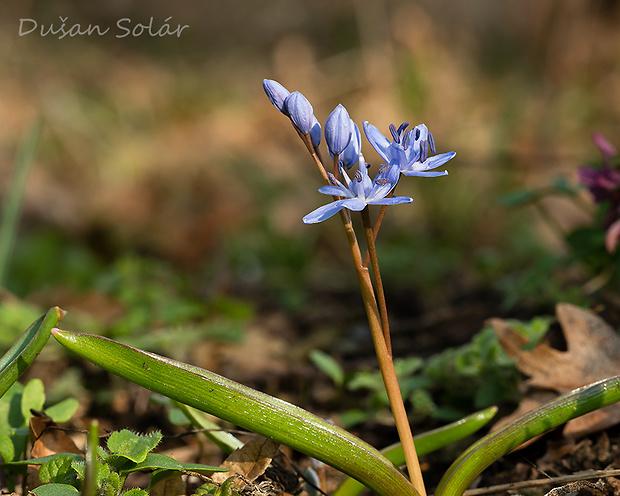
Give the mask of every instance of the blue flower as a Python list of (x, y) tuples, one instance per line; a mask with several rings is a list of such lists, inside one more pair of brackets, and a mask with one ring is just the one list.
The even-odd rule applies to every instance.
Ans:
[(362, 159), (359, 164), (359, 168), (356, 172), (352, 181), (341, 166), (340, 170), (346, 184), (343, 184), (331, 174), (329, 174), (332, 184), (324, 186), (317, 191), (321, 193), (341, 197), (341, 198), (319, 208), (304, 217), (303, 222), (307, 224), (320, 222), (332, 216), (344, 208), (354, 211), (361, 211), (368, 205), (392, 205), (406, 203), (411, 203), (414, 199), (407, 197), (387, 197), (395, 187), (400, 175), (400, 171), (398, 165), (384, 165), (379, 171), (374, 180), (369, 179), (366, 164)]
[(440, 172), (430, 170), (441, 166), (455, 156), (456, 152), (450, 152), (429, 156), (430, 153), (436, 153), (433, 136), (423, 123), (408, 130), (409, 123), (403, 123), (397, 128), (392, 124), (390, 129), (393, 140), (391, 142), (374, 126), (365, 121), (363, 125), (367, 139), (383, 159), (390, 165), (398, 164), (401, 172), (408, 176), (417, 176), (434, 177), (449, 174), (445, 170)]

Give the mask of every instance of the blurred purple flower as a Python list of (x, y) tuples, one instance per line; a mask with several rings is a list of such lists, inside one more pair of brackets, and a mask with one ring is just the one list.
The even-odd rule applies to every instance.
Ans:
[(620, 239), (620, 170), (612, 165), (612, 159), (618, 156), (616, 149), (600, 134), (594, 132), (593, 137), (594, 144), (599, 148), (603, 158), (602, 166), (581, 166), (577, 172), (579, 181), (587, 187), (596, 203), (605, 203), (607, 210), (602, 221), (602, 227), (606, 230), (605, 247), (611, 253), (616, 250)]
[(409, 123), (403, 123), (397, 128), (392, 124), (390, 130), (392, 137), (392, 142), (387, 138), (374, 126), (365, 121), (363, 125), (367, 139), (387, 164), (393, 165), (398, 164), (401, 172), (405, 175), (411, 176), (435, 177), (449, 174), (445, 170), (440, 172), (431, 170), (444, 164), (455, 156), (456, 152), (450, 152), (429, 156), (436, 153), (434, 138), (423, 123), (408, 130)]
[(400, 175), (399, 167), (395, 165), (384, 165), (377, 174), (374, 180), (369, 179), (366, 163), (360, 160), (359, 167), (352, 181), (341, 166), (340, 170), (346, 184), (343, 184), (330, 173), (331, 185), (322, 186), (318, 191), (324, 194), (337, 196), (342, 198), (320, 207), (304, 217), (303, 222), (308, 224), (321, 222), (332, 216), (344, 208), (354, 211), (361, 211), (368, 205), (392, 205), (406, 203), (411, 203), (414, 199), (407, 197), (387, 197), (395, 187)]
[(579, 181), (589, 189), (596, 203), (612, 199), (614, 193), (617, 194), (620, 187), (620, 171), (619, 171), (606, 164), (601, 167), (587, 166), (580, 167), (577, 172)]

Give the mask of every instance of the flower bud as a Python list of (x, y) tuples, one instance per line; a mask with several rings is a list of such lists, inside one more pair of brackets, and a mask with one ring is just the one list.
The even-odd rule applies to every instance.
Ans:
[(273, 80), (267, 79), (263, 79), (263, 86), (264, 90), (271, 103), (281, 112), (286, 114), (284, 107), (285, 99), (289, 96), (290, 92), (284, 87), (279, 83)]
[(336, 155), (340, 155), (345, 149), (351, 141), (351, 120), (345, 107), (340, 104), (332, 111), (325, 123), (325, 137), (326, 143), (331, 154)]
[(352, 134), (351, 139), (349, 143), (345, 149), (340, 155), (340, 162), (348, 169), (355, 165), (357, 165), (360, 159), (361, 147), (361, 135), (358, 127), (351, 119)]
[(322, 134), (321, 126), (317, 118), (313, 115), (313, 124), (310, 133), (311, 142), (314, 148), (316, 148), (320, 145)]
[(287, 114), (301, 133), (305, 134), (309, 134), (313, 127), (315, 118), (313, 112), (313, 107), (303, 94), (297, 91), (296, 91), (287, 96), (284, 102), (284, 108)]

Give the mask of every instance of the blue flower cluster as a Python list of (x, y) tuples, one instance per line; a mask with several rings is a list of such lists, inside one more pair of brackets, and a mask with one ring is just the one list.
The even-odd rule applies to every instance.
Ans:
[[(401, 175), (431, 177), (447, 175), (447, 171), (433, 171), (456, 156), (455, 152), (437, 154), (433, 137), (423, 123), (408, 130), (410, 123), (403, 123), (398, 127), (390, 125), (391, 141), (374, 126), (365, 121), (362, 126), (367, 139), (385, 162), (372, 181), (368, 174), (368, 166), (361, 151), (361, 134), (359, 128), (351, 119), (345, 107), (339, 104), (325, 121), (324, 137), (330, 156), (337, 159), (343, 183), (332, 174), (327, 174), (331, 184), (321, 187), (318, 192), (337, 197), (333, 202), (318, 208), (303, 218), (304, 223), (317, 223), (329, 218), (344, 208), (354, 211), (361, 211), (368, 205), (392, 205), (413, 202), (412, 198), (391, 195)], [(309, 136), (312, 144), (316, 149), (321, 141), (321, 125), (314, 115), (312, 105), (299, 91), (290, 92), (275, 80), (264, 79), (263, 87), (269, 99), (276, 108), (289, 118), (300, 134)], [(346, 171), (355, 165), (359, 166), (351, 179)]]

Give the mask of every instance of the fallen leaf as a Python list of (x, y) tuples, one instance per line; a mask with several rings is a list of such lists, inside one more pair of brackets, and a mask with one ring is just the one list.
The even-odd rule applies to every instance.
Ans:
[[(29, 421), (29, 434), (32, 445), (31, 454), (31, 458), (38, 458), (59, 453), (70, 453), (83, 454), (67, 434), (64, 430), (57, 429), (55, 424), (52, 419), (43, 413), (32, 410), (33, 416)], [(40, 484), (38, 477), (40, 466), (28, 466), (27, 473), (27, 484), (30, 489), (37, 488)]]
[(231, 470), (227, 472), (216, 473), (212, 476), (212, 480), (217, 483), (222, 483), (227, 479), (234, 475), (240, 475), (245, 480), (253, 481), (258, 477), (263, 474), (279, 450), (279, 444), (269, 439), (259, 436), (253, 436), (240, 448), (234, 451), (220, 466)]
[[(511, 358), (515, 359), (517, 368), (529, 378), (524, 382), (525, 390), (522, 402), (515, 413), (501, 420), (497, 425), (502, 426), (524, 414), (560, 395), (596, 381), (617, 375), (620, 371), (620, 336), (598, 316), (591, 312), (570, 304), (561, 303), (556, 306), (556, 314), (567, 343), (567, 351), (561, 351), (542, 343), (530, 350), (523, 349), (528, 343), (527, 339), (502, 319), (491, 319), (487, 322), (493, 327), (503, 348)], [(608, 428), (620, 422), (620, 404), (617, 403), (567, 422), (563, 434), (573, 437), (577, 437)]]

